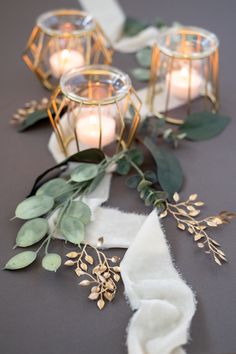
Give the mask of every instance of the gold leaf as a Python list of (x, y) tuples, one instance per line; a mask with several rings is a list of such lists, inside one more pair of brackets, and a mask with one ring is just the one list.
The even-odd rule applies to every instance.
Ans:
[(91, 292), (99, 292), (100, 291), (100, 287), (99, 286), (95, 286), (91, 288)]
[(104, 308), (105, 304), (104, 300), (102, 299), (101, 299), (97, 301), (97, 305), (100, 310), (102, 310)]
[(179, 194), (176, 192), (175, 192), (173, 196), (173, 200), (176, 202), (179, 202), (180, 198)]
[(75, 258), (80, 255), (78, 254), (80, 253), (75, 252), (70, 252), (65, 255), (69, 258)]
[(215, 217), (211, 220), (214, 222), (218, 225), (221, 225), (223, 223), (221, 219), (222, 218), (216, 217)]
[(167, 215), (168, 214), (167, 209), (166, 210), (161, 213), (160, 213), (159, 217), (161, 218), (165, 218)]
[(197, 199), (198, 195), (196, 194), (191, 194), (189, 197), (190, 202), (191, 201), (195, 201)]
[(86, 266), (88, 265), (82, 262), (80, 266), (82, 269), (82, 270), (87, 271), (88, 267)]
[(198, 210), (194, 210), (196, 211), (191, 211), (189, 214), (189, 215), (194, 217), (200, 214), (200, 211)]
[(192, 233), (193, 235), (194, 231), (192, 227), (188, 227), (188, 231), (191, 235)]
[(106, 280), (103, 276), (99, 274), (98, 276), (102, 283), (104, 283)]
[(104, 238), (102, 237), (100, 237), (97, 242), (97, 248), (103, 247), (102, 246), (104, 242)]
[(110, 273), (108, 272), (106, 272), (102, 275), (106, 278), (104, 279), (108, 279), (110, 277)]
[(92, 274), (97, 274), (98, 273), (100, 268), (98, 264), (97, 266), (94, 267), (92, 271)]
[(200, 242), (197, 243), (197, 244), (199, 248), (203, 248), (204, 246), (204, 244)]
[(207, 220), (206, 222), (208, 226), (213, 227), (217, 227), (218, 226), (216, 222), (215, 224), (215, 222), (211, 220)]
[(64, 265), (69, 266), (73, 266), (75, 262), (71, 260), (67, 260), (64, 264)]
[(94, 262), (93, 257), (89, 256), (91, 255), (87, 255), (86, 254), (85, 259), (88, 263), (92, 265)]
[(214, 255), (214, 259), (217, 264), (221, 266), (222, 264), (220, 260)]
[(114, 279), (117, 283), (120, 279), (120, 276), (117, 274), (114, 275)]
[(179, 207), (178, 211), (180, 214), (186, 216), (187, 214), (187, 213), (184, 209), (180, 209)]
[(107, 269), (107, 267), (103, 264), (99, 267), (99, 271), (102, 273), (106, 271)]
[(204, 230), (208, 227), (205, 225), (201, 225), (197, 228), (199, 228), (199, 230)]
[(195, 211), (196, 210), (192, 205), (188, 205), (187, 208), (189, 211)]
[(112, 282), (110, 278), (106, 283), (106, 285), (105, 283), (106, 287), (110, 290), (114, 290), (115, 287), (113, 282)]
[(80, 282), (79, 285), (83, 286), (87, 286), (90, 285), (90, 281), (88, 280), (84, 280)]
[(226, 262), (227, 262), (227, 259), (224, 255), (220, 254), (219, 253), (219, 257)]
[(178, 223), (177, 226), (179, 229), (184, 230), (185, 230), (185, 225), (181, 223)]
[(195, 202), (194, 205), (197, 206), (201, 206), (205, 205), (205, 203), (201, 201), (197, 201), (199, 202)]
[(99, 293), (91, 292), (89, 296), (87, 297), (91, 300), (97, 300), (99, 296)]
[(119, 266), (115, 266), (114, 268), (113, 266), (113, 270), (116, 272), (120, 272), (120, 267)]
[(105, 292), (104, 295), (104, 296), (108, 301), (112, 301), (114, 297), (114, 295), (113, 294), (109, 292)]
[(117, 263), (120, 259), (121, 258), (117, 256), (113, 256), (111, 259), (112, 264), (113, 263)]
[(79, 267), (75, 269), (75, 272), (78, 277), (84, 274), (84, 273)]
[(193, 220), (188, 220), (188, 223), (192, 225), (196, 225), (197, 223), (197, 221)]
[(211, 242), (216, 246), (220, 246), (220, 244), (216, 241), (212, 239), (211, 238)]
[(196, 235), (195, 233), (194, 240), (196, 241), (200, 240), (203, 236), (204, 237), (201, 233), (197, 233)]

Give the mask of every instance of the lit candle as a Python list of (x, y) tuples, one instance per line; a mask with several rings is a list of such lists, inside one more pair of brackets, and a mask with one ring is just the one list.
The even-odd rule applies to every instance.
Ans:
[(73, 68), (76, 67), (83, 66), (85, 62), (84, 59), (83, 55), (79, 52), (75, 50), (73, 50), (63, 49), (63, 50), (56, 52), (50, 56), (49, 61), (53, 76), (57, 78), (58, 78), (68, 70)]
[[(79, 143), (80, 143), (87, 147), (99, 147), (100, 127), (100, 122), (99, 115), (94, 113), (90, 113), (80, 117), (77, 123), (76, 128), (77, 136)], [(116, 140), (115, 128), (116, 128), (115, 121), (110, 115), (106, 114), (101, 116), (101, 147), (107, 145)]]
[(187, 101), (188, 97), (189, 91), (189, 85), (190, 87), (191, 97), (189, 98), (193, 99), (199, 96), (200, 94), (201, 89), (202, 85), (202, 78), (195, 69), (191, 69), (191, 75), (187, 67), (184, 67), (179, 70), (175, 70), (170, 74), (172, 75), (168, 74), (167, 79), (167, 85), (169, 85), (169, 80), (171, 80), (170, 85), (170, 94), (181, 100)]

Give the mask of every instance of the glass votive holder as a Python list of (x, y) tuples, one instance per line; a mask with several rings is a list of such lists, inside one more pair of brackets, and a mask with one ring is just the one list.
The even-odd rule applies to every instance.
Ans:
[(39, 16), (29, 39), (25, 50), (22, 57), (27, 66), (36, 74), (45, 87), (51, 90), (57, 86), (61, 77), (66, 71), (76, 67), (93, 64), (110, 64), (112, 60), (113, 51), (107, 38), (98, 23), (94, 20), (92, 16), (84, 12), (78, 10), (68, 9), (61, 9), (45, 13)]
[[(164, 118), (171, 123), (181, 123), (182, 120), (170, 113), (172, 107), (178, 106), (182, 106), (181, 112), (181, 116), (190, 114), (193, 110), (202, 111), (210, 110), (215, 113), (219, 107), (219, 90), (218, 75), (219, 67), (218, 50), (219, 42), (216, 36), (212, 33), (201, 28), (189, 27), (174, 27), (160, 34), (157, 42), (153, 47), (152, 52), (150, 80), (147, 100), (152, 113), (158, 117)], [(155, 97), (161, 93), (164, 104), (164, 108), (161, 112), (155, 102)]]
[(141, 102), (133, 88), (130, 79), (128, 75), (115, 68), (104, 65), (92, 65), (72, 69), (64, 74), (61, 78), (60, 85), (57, 90), (53, 93), (50, 106), (48, 110), (50, 120), (53, 127), (56, 138), (61, 150), (65, 156), (69, 156), (73, 153), (89, 148), (99, 148), (103, 150), (107, 147), (109, 152), (115, 152), (123, 148), (128, 148), (133, 141), (140, 119)]

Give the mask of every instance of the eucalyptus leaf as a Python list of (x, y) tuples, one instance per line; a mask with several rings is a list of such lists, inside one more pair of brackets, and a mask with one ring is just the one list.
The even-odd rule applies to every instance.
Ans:
[(152, 49), (149, 47), (145, 47), (136, 53), (136, 58), (140, 66), (144, 67), (145, 68), (150, 68), (151, 64)]
[(125, 159), (127, 158), (122, 158), (118, 160), (117, 165), (116, 172), (121, 175), (127, 175), (129, 172), (131, 168), (131, 167), (130, 163)]
[(140, 20), (128, 17), (125, 22), (123, 30), (123, 34), (126, 36), (131, 37), (136, 35), (146, 28), (147, 28), (148, 25), (142, 21)]
[(141, 180), (141, 177), (138, 175), (133, 175), (129, 177), (128, 177), (126, 181), (127, 186), (132, 189), (136, 189)]
[(78, 245), (84, 240), (85, 234), (84, 225), (78, 218), (65, 214), (62, 218), (61, 222), (60, 223), (60, 229), (62, 233), (66, 239), (67, 240), (72, 243)]
[(156, 163), (157, 167), (157, 172), (158, 180), (160, 184), (164, 191), (168, 193), (168, 198), (172, 198), (173, 194), (181, 189), (183, 182), (183, 174), (182, 169), (179, 162), (175, 156), (171, 153), (163, 149), (158, 148), (149, 138), (145, 138), (144, 143), (151, 153)]
[(89, 194), (93, 192), (102, 180), (103, 179), (105, 175), (105, 171), (101, 171), (93, 180), (90, 184), (87, 190), (87, 194)]
[(158, 179), (157, 180), (157, 176), (156, 173), (150, 170), (146, 170), (144, 174), (146, 179), (149, 181), (153, 182), (151, 183), (156, 183)]
[(91, 218), (91, 211), (87, 204), (81, 201), (72, 201), (69, 207), (66, 211), (66, 213), (69, 217), (70, 216), (77, 218), (85, 225), (86, 225), (90, 222)]
[(142, 150), (137, 148), (134, 148), (130, 150), (129, 149), (128, 154), (129, 158), (137, 165), (139, 166), (143, 163), (144, 159), (144, 155)]
[(230, 123), (230, 118), (226, 116), (222, 116), (218, 114), (209, 112), (201, 112), (197, 113), (194, 113), (188, 116), (187, 117), (184, 123), (179, 130), (180, 133), (185, 133), (187, 139), (193, 140), (197, 141), (210, 139), (220, 134), (226, 127)]
[(99, 171), (99, 166), (95, 164), (81, 163), (76, 169), (72, 171), (71, 178), (73, 181), (78, 182), (82, 182), (90, 180), (97, 176), (97, 175)]
[(59, 199), (59, 200), (63, 197), (71, 195), (72, 191), (73, 193), (73, 188), (71, 184), (66, 182), (64, 179), (60, 178), (55, 178), (45, 183), (37, 190), (36, 195), (47, 195), (51, 197), (55, 200)]
[(43, 120), (47, 120), (49, 122), (48, 114), (47, 109), (41, 109), (43, 110), (38, 110), (28, 115), (24, 121), (21, 124), (18, 129), (19, 132), (22, 132), (26, 130), (34, 125), (39, 122)]
[(149, 81), (150, 77), (150, 71), (149, 69), (141, 68), (136, 68), (132, 70), (132, 73), (135, 79), (142, 82), (146, 82)]
[(7, 263), (4, 268), (4, 269), (11, 270), (16, 270), (24, 268), (28, 266), (34, 262), (37, 256), (37, 253), (32, 251), (25, 251), (23, 252), (18, 254), (11, 258)]
[(50, 271), (56, 272), (61, 265), (61, 259), (60, 255), (59, 255), (55, 253), (47, 253), (42, 260), (42, 266), (45, 270)]
[(33, 196), (26, 199), (20, 203), (17, 207), (15, 212), (15, 216), (21, 219), (27, 220), (28, 219), (32, 219), (40, 216), (45, 214), (50, 210), (51, 210), (54, 204), (54, 201), (52, 197), (44, 195), (40, 195), (42, 196)]
[(48, 223), (46, 219), (41, 218), (37, 218), (32, 220), (28, 221), (24, 224), (22, 226), (18, 232), (16, 239), (16, 245), (20, 247), (27, 247), (32, 245), (38, 242), (39, 241), (47, 234), (48, 230)]

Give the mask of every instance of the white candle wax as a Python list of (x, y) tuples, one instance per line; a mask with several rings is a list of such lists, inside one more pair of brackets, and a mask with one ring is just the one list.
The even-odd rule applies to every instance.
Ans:
[(50, 56), (49, 61), (53, 76), (57, 78), (58, 78), (68, 70), (73, 68), (76, 67), (83, 66), (85, 62), (82, 54), (75, 50), (63, 49), (63, 50), (56, 52)]
[[(171, 76), (169, 73), (167, 76), (167, 85), (169, 85), (169, 80), (171, 80), (170, 85), (170, 95), (172, 95), (181, 100), (187, 101), (186, 100), (188, 99), (189, 89), (189, 84), (190, 86), (191, 96), (191, 100), (199, 96), (200, 94), (202, 83), (202, 77), (200, 76), (196, 70), (192, 69), (190, 74), (188, 68), (186, 67), (181, 68), (183, 69), (172, 71)], [(191, 80), (188, 79), (190, 79), (189, 75), (192, 75), (191, 76)]]
[[(79, 143), (81, 143), (87, 147), (99, 147), (100, 127), (99, 116), (93, 113), (87, 114), (79, 118), (76, 127), (77, 136)], [(116, 139), (115, 129), (116, 127), (115, 120), (109, 115), (101, 115), (101, 128), (102, 134), (101, 147), (109, 144)]]

